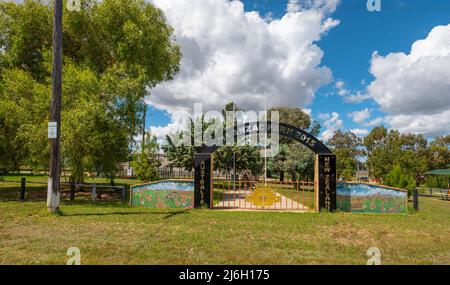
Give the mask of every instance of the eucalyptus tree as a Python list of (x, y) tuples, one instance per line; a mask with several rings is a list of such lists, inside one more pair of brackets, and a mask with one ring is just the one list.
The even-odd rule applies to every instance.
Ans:
[(350, 180), (354, 177), (356, 173), (357, 159), (362, 153), (362, 139), (358, 137), (350, 131), (343, 132), (339, 130), (334, 133), (333, 137), (329, 140), (328, 145), (331, 146), (333, 152), (336, 156), (336, 166), (337, 176), (345, 179)]
[[(280, 137), (280, 152), (268, 161), (269, 170), (270, 174), (279, 173), (280, 179), (282, 182), (285, 178), (285, 173), (288, 173), (293, 179), (309, 177), (312, 177), (314, 172), (314, 154), (304, 146), (288, 138)], [(271, 111), (279, 111), (279, 122), (294, 126), (298, 128), (303, 129), (316, 136), (320, 130), (320, 124), (316, 121), (311, 120), (310, 116), (300, 108), (292, 108), (285, 107), (281, 108), (274, 108), (269, 111), (269, 120)]]
[(431, 142), (429, 152), (430, 150), (429, 159), (429, 169), (441, 169), (450, 168), (450, 134), (445, 136), (438, 136)]
[(364, 139), (364, 144), (368, 158), (367, 162), (372, 176), (377, 179), (384, 179), (388, 173), (392, 171), (395, 166), (399, 166), (401, 170), (413, 176), (418, 184), (420, 183), (424, 172), (428, 169), (430, 152), (427, 140), (423, 135), (411, 134), (406, 133), (402, 134), (395, 130), (388, 130), (382, 126), (377, 126)]
[[(71, 169), (72, 178), (79, 181), (83, 179), (86, 171), (94, 171), (109, 177), (115, 175), (117, 163), (125, 161), (131, 152), (135, 136), (140, 133), (142, 114), (145, 105), (144, 97), (149, 95), (148, 90), (162, 81), (169, 80), (178, 72), (181, 53), (173, 35), (173, 30), (167, 23), (162, 10), (143, 0), (105, 0), (101, 1), (87, 1), (80, 12), (66, 12), (63, 21), (63, 83), (61, 148), (63, 165)], [(48, 143), (46, 135), (50, 97), (52, 7), (40, 1), (27, 0), (22, 3), (0, 2), (0, 71), (0, 131), (8, 136), (9, 144), (0, 139), (0, 148), (11, 154), (7, 161), (15, 162), (7, 165), (8, 169), (22, 165), (44, 169), (48, 168)]]

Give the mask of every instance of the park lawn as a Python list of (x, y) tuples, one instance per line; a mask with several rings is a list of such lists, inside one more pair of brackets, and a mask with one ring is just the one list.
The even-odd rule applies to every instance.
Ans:
[(10, 199), (3, 199), (0, 192), (0, 264), (65, 264), (67, 248), (75, 246), (81, 249), (81, 264), (366, 264), (368, 258), (366, 254), (368, 248), (377, 247), (382, 251), (382, 264), (450, 264), (450, 202), (421, 197), (420, 211), (406, 214), (292, 213), (270, 212), (235, 212), (212, 210), (165, 210), (134, 208), (118, 203), (100, 203), (93, 205), (87, 200), (78, 199), (72, 204), (64, 198), (61, 215), (51, 215), (46, 210), (44, 201), (17, 202)]

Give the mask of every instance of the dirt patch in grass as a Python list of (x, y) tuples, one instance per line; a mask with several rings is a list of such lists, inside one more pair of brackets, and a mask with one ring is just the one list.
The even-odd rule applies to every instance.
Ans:
[(328, 233), (328, 237), (332, 239), (336, 242), (342, 245), (346, 246), (350, 246), (354, 245), (358, 246), (362, 246), (369, 243), (375, 245), (376, 241), (375, 235), (368, 230), (360, 226), (356, 225), (352, 223), (347, 223), (339, 222), (331, 226), (319, 226), (319, 231), (324, 231), (322, 232)]

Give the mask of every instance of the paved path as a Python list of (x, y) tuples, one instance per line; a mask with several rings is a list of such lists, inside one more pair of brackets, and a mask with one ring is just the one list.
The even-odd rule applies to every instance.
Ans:
[(278, 202), (271, 206), (257, 206), (250, 202), (245, 199), (247, 197), (251, 194), (251, 191), (235, 191), (232, 190), (228, 191), (222, 196), (222, 193), (218, 193), (220, 201), (213, 206), (217, 209), (228, 210), (274, 210), (297, 211), (310, 211), (310, 209), (306, 206), (282, 195), (276, 192), (276, 197), (280, 197)]

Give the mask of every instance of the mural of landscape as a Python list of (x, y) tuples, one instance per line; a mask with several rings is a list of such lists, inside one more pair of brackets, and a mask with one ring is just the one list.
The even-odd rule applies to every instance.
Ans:
[(338, 184), (337, 191), (337, 208), (341, 211), (358, 213), (407, 213), (407, 193), (402, 191), (375, 186), (362, 184)]
[(194, 187), (193, 182), (171, 181), (159, 181), (161, 182), (148, 183), (148, 184), (132, 186), (131, 189), (131, 203), (133, 206), (153, 208), (193, 208), (194, 204)]
[(133, 191), (132, 198), (132, 204), (133, 206), (153, 208), (193, 208), (194, 198), (194, 193), (190, 191), (163, 190), (162, 190), (137, 189)]

